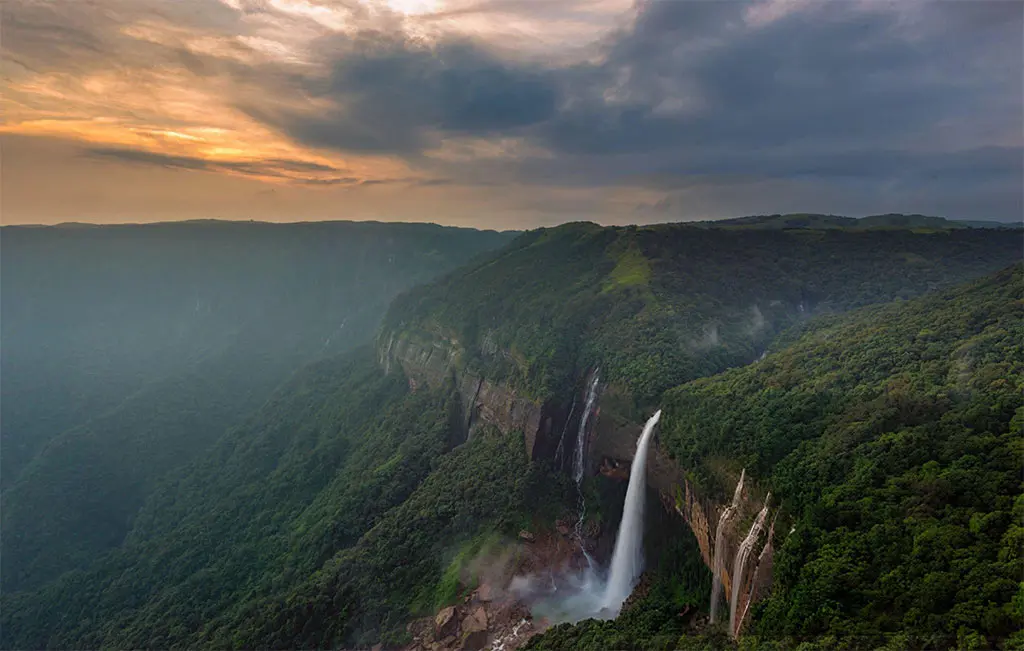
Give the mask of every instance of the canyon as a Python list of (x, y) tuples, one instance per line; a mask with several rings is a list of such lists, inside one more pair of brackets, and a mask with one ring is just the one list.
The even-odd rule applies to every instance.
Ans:
[[(377, 343), (378, 362), (386, 372), (402, 370), (414, 391), (423, 382), (435, 388), (448, 384), (458, 395), (462, 413), (462, 441), (471, 439), (474, 430), (486, 422), (508, 436), (522, 435), (526, 453), (531, 460), (548, 459), (578, 483), (584, 475), (600, 474), (619, 481), (627, 481), (644, 425), (620, 406), (623, 387), (600, 385), (597, 369), (586, 369), (579, 375), (573, 395), (540, 399), (508, 381), (492, 381), (466, 367), (464, 351), (456, 339), (382, 330)], [(751, 604), (767, 596), (771, 587), (771, 567), (776, 544), (774, 520), (766, 533), (764, 524), (769, 513), (764, 494), (752, 477), (724, 477), (737, 485), (733, 502), (695, 489), (685, 472), (654, 436), (649, 451), (645, 471), (646, 486), (658, 496), (661, 508), (684, 522), (695, 539), (703, 561), (722, 588), (728, 604), (730, 634), (738, 638)], [(564, 564), (564, 551), (550, 557)], [(491, 351), (494, 355), (512, 356), (509, 352)]]

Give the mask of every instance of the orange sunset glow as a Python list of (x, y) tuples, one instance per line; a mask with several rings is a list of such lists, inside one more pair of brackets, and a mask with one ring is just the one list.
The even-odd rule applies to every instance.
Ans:
[[(518, 227), (583, 218), (611, 223), (716, 217), (755, 212), (841, 208), (851, 214), (896, 210), (1007, 220), (1020, 212), (1021, 83), (1019, 79), (1021, 4), (984, 2), (970, 17), (926, 2), (828, 4), (769, 0), (756, 3), (504, 0), (12, 0), (3, 7), (4, 92), (3, 96), (4, 223), (111, 222), (214, 217), (234, 219), (375, 219)], [(853, 65), (832, 54), (816, 63), (810, 53), (845, 39), (851, 53), (868, 46), (892, 58)], [(807, 80), (850, 84), (845, 74), (871, 81), (854, 99), (805, 85)], [(991, 172), (953, 189), (935, 174), (964, 167)], [(807, 24), (829, 25), (831, 42), (800, 29)], [(795, 39), (799, 62), (773, 47)], [(923, 61), (945, 41), (955, 52)], [(957, 73), (963, 66), (978, 73), (968, 81)], [(757, 48), (776, 53), (758, 63)], [(813, 124), (814, 138), (795, 130)]]

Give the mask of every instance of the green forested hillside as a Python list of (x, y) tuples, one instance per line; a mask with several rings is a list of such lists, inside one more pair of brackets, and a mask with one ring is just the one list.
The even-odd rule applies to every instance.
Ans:
[[(1021, 614), (1020, 454), (1022, 343), (1020, 267), (950, 290), (931, 291), (1002, 268), (1019, 257), (1019, 233), (965, 230), (924, 234), (901, 231), (751, 231), (677, 226), (614, 228), (575, 224), (524, 234), (498, 252), (398, 297), (385, 319), (377, 345), (391, 338), (443, 338), (462, 350), (460, 363), (538, 396), (564, 398), (587, 367), (600, 366), (602, 378), (632, 393), (633, 402), (665, 409), (657, 437), (703, 494), (724, 495), (741, 468), (782, 507), (776, 532), (775, 591), (753, 608), (744, 646), (789, 649), (810, 641), (828, 648), (1004, 648)], [(503, 434), (483, 424), (465, 441), (463, 407), (452, 383), (433, 387), (381, 369), (380, 351), (363, 349), (307, 366), (245, 416), (174, 420), (188, 406), (227, 400), (244, 378), (217, 375), (219, 369), (252, 376), (242, 361), (224, 366), (205, 356), (201, 374), (179, 391), (168, 385), (164, 412), (134, 398), (160, 395), (162, 383), (147, 385), (116, 409), (54, 439), (21, 474), (39, 484), (17, 483), (4, 493), (41, 505), (69, 490), (85, 495), (75, 503), (123, 528), (120, 540), (82, 537), (87, 548), (108, 550), (87, 566), (0, 596), (1, 648), (343, 648), (408, 642), (407, 622), (460, 598), (459, 565), (490, 541), (516, 535), (528, 522), (551, 524), (577, 502), (571, 479), (526, 456), (521, 431)], [(530, 642), (534, 648), (718, 648), (729, 643), (721, 630), (693, 631), (689, 617), (705, 607), (709, 576), (689, 537), (659, 547), (645, 591), (617, 621), (560, 626)], [(65, 514), (59, 518), (4, 503), (4, 572), (59, 572), (60, 556), (18, 538), (35, 526), (53, 536), (84, 525)], [(89, 454), (98, 431), (104, 434), (99, 474), (68, 472), (67, 464)], [(217, 436), (200, 454), (170, 454), (208, 436)], [(163, 439), (165, 417), (181, 429), (174, 441)], [(36, 565), (7, 560), (11, 543)], [(249, 340), (272, 348), (277, 321), (270, 332)], [(138, 474), (105, 472), (142, 460)], [(311, 313), (298, 310), (292, 327)]]
[(983, 228), (1000, 229), (1017, 228), (1020, 224), (978, 220), (952, 220), (940, 217), (917, 214), (882, 214), (856, 218), (827, 214), (798, 213), (790, 214), (757, 215), (709, 222), (701, 222), (700, 225), (711, 228), (770, 229), (846, 229), (858, 230), (879, 229), (912, 229), (924, 232), (928, 231), (970, 228)]
[(202, 222), (105, 227), (5, 227), (2, 233), (0, 399), (2, 458), (2, 584), (5, 592), (35, 585), (68, 569), (85, 566), (100, 553), (121, 543), (134, 515), (162, 474), (194, 458), (261, 404), (292, 371), (313, 360), (340, 353), (369, 340), (393, 295), (431, 278), (508, 239), (510, 235), (420, 224), (337, 223), (289, 224)]
[(244, 425), (228, 434), (201, 460), (166, 479), (137, 518), (127, 542), (87, 572), (72, 572), (38, 590), (3, 597), (3, 648), (126, 648), (211, 645), (219, 647), (321, 647), (403, 634), (405, 621), (417, 609), (428, 612), (448, 596), (441, 585), (443, 572), (460, 547), (489, 532), (514, 535), (523, 519), (558, 501), (559, 480), (548, 478), (544, 468), (527, 464), (521, 439), (481, 433), (454, 451), (453, 395), (447, 390), (409, 392), (404, 377), (383, 374), (367, 350), (343, 360), (323, 362), (298, 375)]
[(942, 648), (957, 644), (984, 648), (1000, 642), (1017, 629), (1024, 613), (1018, 591), (1024, 571), (1021, 484), (1024, 371), (1024, 279), (1018, 266), (966, 287), (903, 304), (897, 303), (816, 322), (791, 345), (756, 365), (682, 387), (666, 395), (665, 445), (699, 476), (709, 476), (709, 460), (724, 460), (761, 478), (792, 517), (796, 530), (782, 543), (775, 565), (776, 586), (770, 600), (757, 611), (755, 631), (768, 636), (816, 637), (829, 635), (867, 645), (894, 634), (918, 648)]
[(668, 224), (646, 227), (602, 228), (593, 224), (579, 223), (525, 233), (497, 254), (398, 298), (385, 319), (385, 335), (458, 341), (466, 363), (492, 378), (506, 378), (540, 396), (564, 395), (583, 369), (599, 365), (604, 379), (629, 388), (640, 403), (653, 403), (666, 388), (755, 360), (781, 330), (811, 315), (913, 296), (997, 270), (1020, 258), (1019, 232), (967, 230), (920, 234), (904, 231), (750, 231)]
[[(665, 395), (660, 439), (706, 490), (732, 490), (716, 481), (721, 468), (746, 469), (784, 510), (776, 534), (775, 583), (769, 600), (755, 605), (743, 648), (889, 648), (894, 649), (1017, 648), (1024, 609), (1020, 580), (1024, 573), (1024, 500), (1021, 496), (1024, 353), (1024, 274), (1020, 265), (953, 291), (819, 319), (794, 334), (764, 361), (676, 388)], [(727, 641), (719, 632), (666, 641), (679, 627), (671, 618), (651, 625), (644, 614), (665, 606), (651, 596), (615, 623), (563, 626), (533, 640), (531, 648), (721, 648)]]

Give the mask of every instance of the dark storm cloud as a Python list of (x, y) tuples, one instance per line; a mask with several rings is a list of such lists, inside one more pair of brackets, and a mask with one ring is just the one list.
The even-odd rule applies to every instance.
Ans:
[(394, 34), (366, 31), (355, 36), (338, 36), (320, 41), (321, 56), (329, 60), (326, 75), (298, 80), (296, 90), (316, 102), (328, 101), (328, 111), (296, 109), (292, 107), (274, 110), (251, 104), (242, 106), (246, 112), (281, 129), (301, 142), (349, 151), (414, 154), (437, 145), (442, 134), (484, 136), (510, 131), (545, 121), (554, 115), (557, 89), (550, 73), (507, 63), (470, 42), (443, 42), (435, 46)]
[[(308, 144), (342, 149), (420, 155), (451, 135), (516, 135), (557, 154), (545, 167), (545, 177), (554, 182), (593, 173), (605, 183), (611, 167), (624, 179), (650, 174), (735, 174), (763, 176), (879, 176), (886, 174), (928, 176), (931, 170), (956, 169), (964, 149), (988, 164), (991, 173), (1019, 174), (1021, 103), (1021, 5), (1017, 3), (932, 3), (901, 7), (838, 2), (791, 6), (770, 20), (749, 17), (754, 3), (665, 1), (642, 3), (633, 25), (608, 37), (600, 62), (561, 68), (530, 67), (501, 59), (474, 44), (444, 42), (431, 46), (393, 34), (371, 33), (323, 46), (330, 63), (329, 74), (303, 81), (303, 90), (315, 100), (328, 100), (329, 111), (249, 111)], [(982, 137), (986, 129), (1017, 137), (1008, 143)], [(962, 170), (968, 178), (977, 178), (977, 171)], [(539, 161), (529, 160), (528, 177)]]
[[(685, 0), (640, 1), (631, 21), (599, 42), (595, 56), (575, 64), (543, 64), (464, 36), (414, 37), (398, 17), (371, 18), (358, 2), (335, 2), (351, 9), (354, 28), (343, 34), (322, 30), (309, 45), (310, 59), (302, 67), (279, 62), (246, 63), (178, 47), (151, 52), (118, 31), (128, 16), (152, 15), (198, 31), (238, 35), (245, 15), (299, 20), (278, 14), (271, 4), (252, 1), (237, 10), (212, 0), (39, 3), (12, 0), (4, 15), (4, 50), (24, 65), (42, 69), (131, 64), (132, 57), (172, 62), (221, 87), (232, 106), (294, 140), (313, 148), (399, 157), (431, 177), (479, 186), (521, 183), (549, 186), (630, 186), (663, 193), (680, 216), (704, 216), (718, 208), (738, 212), (776, 212), (800, 198), (832, 212), (961, 211), (976, 205), (989, 216), (1013, 220), (1021, 215), (1024, 129), (1024, 3), (1009, 1), (797, 2)], [(95, 150), (92, 154), (145, 164), (269, 176), (329, 177), (333, 171), (289, 168), (283, 162), (223, 163), (130, 150)], [(527, 0), (479, 0), (421, 19), (435, 25), (462, 15), (500, 17), (535, 5), (556, 19), (568, 7), (586, 7)], [(452, 158), (437, 154), (443, 142), (462, 138), (485, 140), (512, 138), (524, 146), (505, 155)]]
[[(926, 132), (951, 119), (992, 119), (978, 109), (1008, 99), (1017, 114), (996, 116), (1007, 124), (1019, 119), (1021, 88), (1019, 67), (1014, 75), (1006, 65), (987, 68), (992, 37), (1014, 44), (1019, 66), (1021, 20), (1004, 24), (998, 34), (965, 33), (957, 24), (933, 34), (916, 33), (913, 25), (899, 27), (892, 11), (857, 9), (851, 2), (824, 3), (797, 10), (760, 27), (742, 24), (743, 3), (661, 2), (649, 4), (632, 30), (624, 33), (611, 46), (597, 78), (603, 80), (596, 90), (583, 87), (572, 107), (544, 126), (541, 135), (546, 143), (561, 151), (585, 154), (611, 154), (684, 148), (705, 156), (706, 149), (789, 147), (805, 142), (855, 148)], [(614, 94), (612, 102), (595, 98)], [(951, 50), (950, 39), (960, 45)]]

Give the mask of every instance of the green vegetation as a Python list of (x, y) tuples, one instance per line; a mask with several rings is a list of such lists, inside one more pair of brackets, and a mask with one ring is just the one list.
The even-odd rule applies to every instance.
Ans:
[(370, 339), (394, 294), (425, 281), (508, 239), (510, 235), (424, 225), (357, 223), (276, 224), (205, 222), (81, 228), (55, 227), (6, 227), (2, 230), (0, 355), (0, 445), (2, 449), (2, 588), (9, 591), (35, 586), (72, 568), (82, 568), (124, 540), (140, 507), (164, 474), (200, 456), (230, 427), (240, 424), (295, 370), (314, 360), (341, 353)]
[(908, 298), (997, 270), (1019, 259), (1019, 236), (1016, 232), (968, 229), (919, 235), (906, 230), (762, 231), (669, 224), (647, 227), (603, 228), (583, 223), (525, 233), (493, 256), (400, 296), (386, 314), (384, 333), (424, 341), (444, 339), (457, 343), (462, 363), (490, 378), (509, 382), (541, 398), (566, 395), (586, 369), (599, 364), (603, 380), (623, 386), (640, 405), (652, 405), (666, 389), (755, 360), (780, 332), (813, 314), (828, 313), (900, 298)]
[(701, 226), (711, 228), (733, 228), (769, 230), (774, 229), (806, 229), (827, 230), (842, 229), (853, 230), (886, 229), (909, 229), (923, 231), (948, 230), (968, 228), (1014, 228), (1014, 225), (999, 222), (951, 220), (939, 217), (916, 214), (886, 214), (855, 218), (833, 215), (806, 213), (789, 214), (760, 215), (708, 222), (700, 222)]
[[(1019, 265), (957, 289), (927, 292), (994, 271), (1019, 258), (1019, 233), (965, 229), (923, 234), (904, 230), (720, 229), (676, 225), (618, 228), (573, 224), (524, 234), (495, 254), (400, 295), (387, 313), (379, 342), (393, 335), (456, 347), (460, 364), (537, 397), (564, 399), (586, 369), (599, 365), (606, 388), (601, 417), (621, 421), (656, 402), (665, 409), (658, 438), (703, 495), (727, 496), (740, 467), (782, 507), (776, 529), (775, 586), (769, 598), (753, 606), (743, 647), (752, 649), (1003, 648), (1024, 645), (1016, 626), (1024, 616), (1021, 482), (1024, 370), (1023, 279)], [(124, 311), (124, 327), (169, 340), (142, 375), (124, 367), (71, 366), (63, 390), (81, 398), (33, 431), (20, 429), (54, 397), (40, 378), (98, 341), (124, 305), (102, 307), (97, 291), (75, 304), (71, 290), (53, 295), (60, 312), (99, 301), (85, 334), (48, 333), (65, 344), (47, 364), (29, 364), (45, 352), (43, 332), (33, 340), (30, 316), (44, 308), (24, 290), (2, 300), (20, 315), (2, 334), (28, 352), (4, 369), (38, 369), (2, 398), (33, 400), (14, 407), (13, 441), (35, 440), (3, 497), (3, 594), (0, 598), (0, 645), (4, 648), (334, 648), (406, 643), (408, 621), (462, 598), (473, 582), (474, 560), (536, 521), (551, 522), (576, 501), (570, 481), (527, 457), (521, 432), (502, 434), (480, 421), (466, 441), (462, 403), (452, 380), (412, 383), (395, 364), (386, 375), (377, 351), (352, 348), (372, 331), (388, 297), (455, 264), (460, 235), (442, 247), (420, 232), (402, 245), (418, 261), (390, 276), (394, 250), (368, 251), (381, 234), (343, 244), (309, 225), (291, 254), (228, 265), (249, 279), (224, 280), (198, 259), (170, 298), (153, 299), (160, 327)], [(556, 627), (529, 643), (533, 649), (709, 649), (732, 645), (719, 629), (694, 630), (710, 591), (710, 575), (682, 522), (652, 507), (645, 540), (651, 565), (642, 590), (617, 620)], [(176, 316), (204, 286), (236, 307), (196, 328)], [(622, 486), (598, 476), (584, 483), (590, 517), (614, 523), (622, 499), (606, 499)], [(146, 291), (174, 256), (153, 254), (158, 264), (125, 305), (145, 305)], [(257, 300), (259, 290), (280, 299), (273, 311)], [(108, 388), (91, 391), (88, 377), (111, 379)], [(322, 350), (329, 335), (353, 331)], [(46, 321), (67, 324), (72, 311)], [(315, 260), (297, 269), (299, 253)]]
[(479, 550), (489, 535), (514, 535), (522, 519), (563, 498), (544, 468), (527, 464), (522, 438), (481, 431), (469, 442), (451, 449), (458, 442), (452, 389), (409, 391), (400, 374), (383, 375), (368, 350), (349, 359), (316, 364), (293, 379), (244, 426), (229, 433), (201, 459), (162, 483), (138, 516), (124, 545), (87, 572), (70, 572), (39, 590), (3, 596), (3, 648), (213, 646), (303, 648), (401, 638), (410, 612), (431, 608), (456, 593), (445, 570), (463, 553)]
[(636, 246), (630, 246), (624, 253), (620, 255), (616, 265), (609, 274), (608, 278), (603, 287), (603, 293), (631, 286), (648, 286), (652, 274), (650, 262)]
[[(756, 364), (682, 386), (667, 393), (660, 437), (703, 489), (723, 494), (733, 487), (717, 480), (724, 459), (738, 472), (742, 466), (784, 506), (774, 570), (775, 583), (769, 599), (752, 607), (752, 624), (741, 649), (969, 649), (1016, 648), (1021, 642), (1024, 515), (1020, 469), (1024, 420), (1024, 321), (1021, 316), (1024, 275), (1019, 265), (971, 285), (910, 302), (891, 304), (818, 320), (793, 333), (775, 354)], [(530, 649), (717, 649), (732, 646), (720, 630), (680, 633), (678, 619), (670, 616), (681, 601), (648, 596), (614, 622), (589, 622), (555, 628), (531, 641)], [(668, 585), (689, 585), (684, 578)]]
[[(646, 556), (649, 560), (647, 573), (638, 590), (641, 596), (630, 602), (617, 619), (612, 621), (587, 620), (574, 625), (567, 624), (559, 625), (532, 639), (524, 648), (536, 651), (566, 650), (599, 651), (610, 649), (677, 649), (680, 640), (692, 635), (691, 618), (706, 606), (711, 586), (711, 574), (703, 562), (693, 536), (677, 518), (665, 514), (660, 517), (658, 512), (652, 509), (645, 532)], [(721, 635), (711, 639), (718, 643)]]
[(784, 505), (796, 528), (778, 551), (773, 596), (755, 611), (755, 629), (760, 635), (814, 639), (827, 634), (854, 646), (881, 644), (898, 633), (906, 646), (923, 648), (990, 647), (1006, 640), (1024, 616), (1018, 594), (1024, 563), (1021, 553), (1021, 428), (1024, 423), (1024, 323), (1021, 318), (1022, 274), (1019, 266), (967, 287), (904, 304), (888, 305), (815, 322), (790, 345), (760, 363), (679, 388), (665, 396), (664, 444), (701, 479), (713, 483), (707, 459), (726, 458), (736, 468), (745, 467)]

